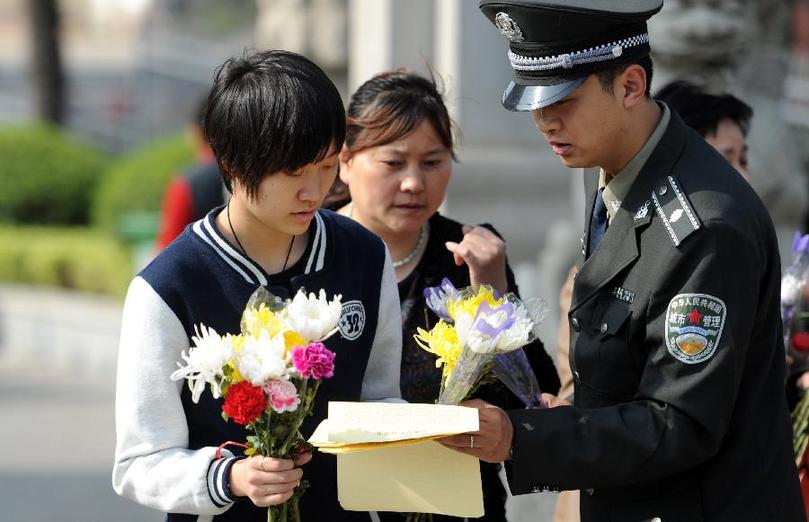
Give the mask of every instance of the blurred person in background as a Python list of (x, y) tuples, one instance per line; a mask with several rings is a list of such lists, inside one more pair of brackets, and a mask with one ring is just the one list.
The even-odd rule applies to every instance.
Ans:
[[(457, 287), (490, 285), (501, 293), (518, 292), (513, 273), (507, 262), (505, 243), (491, 225), (467, 226), (443, 216), (437, 211), (443, 200), (451, 175), (454, 147), (452, 124), (442, 96), (433, 80), (402, 69), (379, 74), (361, 85), (353, 95), (348, 106), (346, 142), (340, 155), (340, 179), (344, 185), (337, 185), (330, 204), (380, 236), (390, 249), (398, 283), (402, 317), (403, 345), (400, 382), (402, 397), (410, 402), (434, 403), (439, 393), (441, 370), (436, 367), (434, 355), (420, 348), (412, 338), (418, 328), (430, 329), (439, 319), (425, 304), (424, 288), (438, 286), (445, 276)], [(485, 513), (483, 520), (504, 521), (506, 494), (498, 475), (500, 464), (481, 463)], [(541, 341), (537, 340), (524, 348), (542, 390), (556, 394), (560, 383), (553, 364)], [(521, 408), (522, 404), (503, 384), (496, 382), (480, 388), (475, 396), (506, 408)], [(401, 520), (401, 515), (380, 513), (382, 520)], [(448, 520), (452, 517), (434, 516), (434, 520)]]
[(191, 122), (188, 127), (188, 133), (195, 152), (195, 162), (171, 179), (164, 195), (155, 247), (156, 252), (162, 250), (178, 236), (187, 225), (204, 217), (210, 210), (224, 204), (227, 192), (222, 182), (222, 178), (214, 155), (205, 137), (201, 126), (207, 101), (207, 98), (202, 98), (198, 103)]
[(665, 103), (683, 119), (684, 123), (696, 131), (730, 163), (746, 180), (750, 181), (750, 175), (748, 171), (748, 153), (747, 136), (753, 114), (752, 108), (744, 102), (729, 93), (712, 94), (695, 84), (683, 80), (679, 80), (667, 84), (658, 91), (655, 98)]

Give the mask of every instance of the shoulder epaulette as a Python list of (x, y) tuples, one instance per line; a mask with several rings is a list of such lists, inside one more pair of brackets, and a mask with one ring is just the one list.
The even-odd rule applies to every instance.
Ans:
[(651, 195), (656, 211), (676, 248), (683, 240), (702, 227), (698, 216), (691, 205), (686, 195), (681, 189), (677, 180), (672, 176), (668, 176), (665, 181), (653, 190)]

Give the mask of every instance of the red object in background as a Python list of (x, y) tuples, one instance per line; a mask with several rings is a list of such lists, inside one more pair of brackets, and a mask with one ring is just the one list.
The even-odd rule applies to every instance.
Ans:
[(804, 501), (805, 509), (807, 516), (807, 522), (809, 522), (809, 476), (807, 473), (807, 464), (805, 458), (803, 464), (799, 470), (799, 482), (802, 495)]
[(162, 219), (157, 239), (157, 250), (162, 250), (178, 236), (188, 224), (194, 221), (195, 215), (191, 188), (188, 179), (184, 176), (179, 175), (172, 179), (165, 193), (162, 208)]
[(809, 332), (796, 332), (791, 339), (791, 344), (794, 350), (801, 352), (809, 352)]

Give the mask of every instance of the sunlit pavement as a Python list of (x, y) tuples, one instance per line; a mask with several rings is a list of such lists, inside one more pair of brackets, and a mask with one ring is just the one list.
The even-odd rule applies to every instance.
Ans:
[(159, 513), (149, 510), (117, 496), (112, 489), (110, 473), (114, 449), (114, 396), (112, 380), (88, 382), (75, 374), (67, 376), (54, 371), (35, 373), (32, 369), (0, 365), (0, 417), (4, 427), (0, 432), (0, 445), (3, 449), (0, 459), (0, 502), (3, 522), (40, 522), (50, 520), (69, 522), (124, 521), (137, 522), (158, 521), (162, 519)]

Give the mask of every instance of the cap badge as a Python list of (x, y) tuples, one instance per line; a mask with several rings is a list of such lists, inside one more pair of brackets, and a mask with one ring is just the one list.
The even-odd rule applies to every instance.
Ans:
[(495, 17), (495, 25), (504, 36), (511, 42), (523, 42), (524, 37), (520, 28), (512, 18), (506, 12), (498, 12)]

